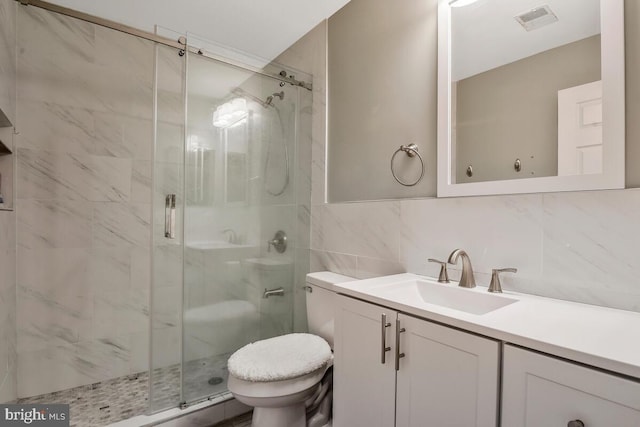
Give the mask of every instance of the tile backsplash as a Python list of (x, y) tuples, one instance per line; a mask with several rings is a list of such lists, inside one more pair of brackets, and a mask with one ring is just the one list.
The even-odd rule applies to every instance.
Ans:
[[(437, 199), (421, 199), (334, 204), (315, 204), (312, 210), (312, 244), (311, 271), (326, 269), (360, 278), (404, 272), (410, 272), (438, 277), (439, 265), (427, 263), (427, 258), (445, 259), (455, 248), (463, 248), (469, 253), (479, 285), (488, 286), (492, 268), (518, 267), (518, 274), (505, 274), (503, 281), (503, 289), (640, 312), (640, 260), (637, 247), (640, 235), (640, 189), (621, 190)], [(459, 279), (459, 266), (451, 266), (451, 278)]]

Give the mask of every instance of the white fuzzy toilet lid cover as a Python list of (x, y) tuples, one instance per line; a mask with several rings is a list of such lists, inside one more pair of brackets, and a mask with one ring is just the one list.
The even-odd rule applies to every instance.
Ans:
[(294, 333), (263, 340), (246, 345), (234, 353), (228, 360), (228, 368), (231, 375), (242, 380), (256, 382), (266, 382), (293, 379), (313, 372), (326, 366), (332, 357), (331, 349), (328, 343), (322, 338), (316, 335), (301, 333)]

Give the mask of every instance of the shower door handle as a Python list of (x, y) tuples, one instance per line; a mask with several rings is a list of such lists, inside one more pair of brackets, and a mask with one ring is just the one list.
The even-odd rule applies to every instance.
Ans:
[(175, 239), (175, 221), (176, 199), (176, 194), (168, 194), (165, 199), (165, 237), (171, 239)]

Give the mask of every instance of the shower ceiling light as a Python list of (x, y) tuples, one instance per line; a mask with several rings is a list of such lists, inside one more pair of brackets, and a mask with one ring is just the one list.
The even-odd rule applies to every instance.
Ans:
[(452, 7), (461, 7), (469, 5), (474, 3), (478, 1), (479, 0), (450, 0), (448, 4)]
[(230, 126), (247, 116), (247, 107), (246, 100), (242, 98), (236, 98), (231, 101), (223, 104), (217, 107), (213, 114), (213, 126), (221, 128), (229, 127)]

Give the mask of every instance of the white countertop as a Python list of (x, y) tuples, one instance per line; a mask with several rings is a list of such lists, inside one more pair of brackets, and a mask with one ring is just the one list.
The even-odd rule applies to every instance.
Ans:
[[(640, 313), (565, 301), (506, 291), (501, 296), (518, 300), (514, 303), (482, 315), (476, 315), (432, 304), (423, 304), (419, 307), (375, 295), (374, 287), (406, 280), (423, 279), (434, 283), (434, 279), (409, 273), (340, 283), (334, 286), (338, 293), (354, 297), (422, 318), (435, 321), (502, 341), (511, 343), (592, 366), (640, 379)], [(477, 287), (465, 291), (486, 293), (488, 288)], [(457, 286), (456, 282), (441, 286)]]

